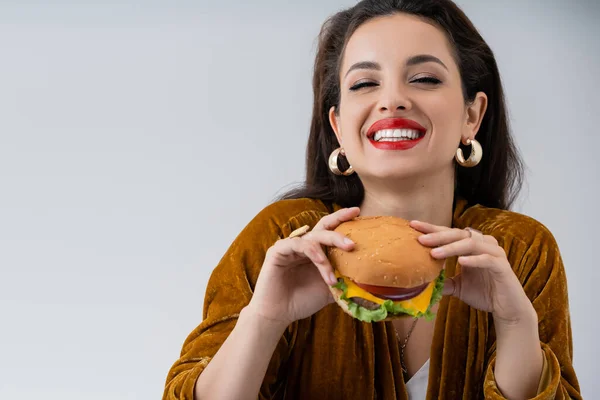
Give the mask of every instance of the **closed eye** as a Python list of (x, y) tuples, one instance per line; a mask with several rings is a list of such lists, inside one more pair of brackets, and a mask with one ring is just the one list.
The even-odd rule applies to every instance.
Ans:
[[(442, 83), (443, 82), (438, 79), (433, 77), (423, 77), (421, 78), (415, 79), (410, 83), (422, 83), (430, 85), (438, 85)], [(353, 91), (357, 91), (363, 88), (377, 86), (378, 84), (374, 82), (362, 82), (350, 87), (349, 91), (350, 90)]]
[(354, 91), (360, 90), (361, 88), (368, 87), (376, 86), (378, 85), (374, 82), (361, 82), (349, 88), (349, 90)]
[(431, 77), (423, 77), (414, 80), (410, 82), (412, 83), (416, 82), (419, 83), (423, 83), (436, 85), (442, 83), (439, 79)]

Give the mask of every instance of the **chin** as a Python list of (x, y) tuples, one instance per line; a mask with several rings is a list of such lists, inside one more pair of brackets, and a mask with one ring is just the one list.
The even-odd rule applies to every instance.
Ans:
[(423, 176), (423, 165), (407, 165), (405, 163), (402, 165), (384, 165), (377, 169), (370, 168), (370, 169), (361, 175), (361, 176), (378, 181), (391, 181), (389, 182), (409, 180)]

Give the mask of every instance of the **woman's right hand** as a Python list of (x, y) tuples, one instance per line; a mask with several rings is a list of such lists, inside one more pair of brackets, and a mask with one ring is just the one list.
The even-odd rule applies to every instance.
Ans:
[(345, 236), (333, 230), (343, 222), (348, 221), (359, 215), (360, 211), (358, 206), (339, 210), (322, 218), (311, 231), (300, 237), (279, 239), (267, 252), (252, 298), (246, 310), (258, 317), (286, 326), (295, 321), (312, 315), (334, 301), (328, 286), (337, 282), (332, 268), (322, 246), (334, 246), (347, 251), (354, 249), (354, 243)]

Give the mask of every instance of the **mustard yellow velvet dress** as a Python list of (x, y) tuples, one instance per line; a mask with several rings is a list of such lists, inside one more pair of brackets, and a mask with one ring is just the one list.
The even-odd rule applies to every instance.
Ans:
[[(391, 322), (363, 323), (345, 314), (337, 304), (331, 304), (310, 317), (291, 324), (281, 338), (272, 357), (259, 394), (259, 399), (341, 399), (384, 400), (407, 399), (395, 330)], [(276, 240), (286, 237), (294, 230), (304, 225), (312, 227), (325, 215), (340, 208), (336, 204), (329, 208), (321, 201), (309, 199), (279, 201), (266, 207), (239, 234), (212, 273), (206, 290), (202, 322), (185, 340), (179, 359), (173, 364), (167, 376), (162, 400), (193, 400), (195, 382), (235, 326), (240, 310), (249, 303), (267, 250)], [(580, 389), (572, 363), (572, 341), (565, 271), (555, 239), (543, 225), (533, 219), (514, 212), (467, 205), (465, 201), (457, 200), (453, 216), (453, 226), (459, 228), (472, 227), (495, 237), (507, 253), (508, 259), (538, 314), (541, 345), (546, 355), (547, 382), (541, 387), (535, 399), (580, 399)], [(492, 315), (474, 309), (455, 298), (443, 297), (437, 313), (430, 356), (427, 399), (504, 399), (496, 385), (493, 371), (495, 359), (495, 338)], [(454, 276), (461, 268), (454, 257), (446, 262), (447, 276)]]

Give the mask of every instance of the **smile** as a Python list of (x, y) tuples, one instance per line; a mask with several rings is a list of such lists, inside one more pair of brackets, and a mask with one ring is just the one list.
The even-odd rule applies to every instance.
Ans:
[(401, 118), (387, 118), (375, 122), (369, 129), (367, 133), (367, 137), (373, 146), (381, 150), (407, 150), (416, 146), (426, 135), (426, 128), (415, 121)]
[(424, 136), (424, 132), (418, 130), (406, 129), (384, 129), (376, 132), (373, 136), (372, 140), (378, 142), (385, 141), (390, 142), (406, 140), (415, 140)]

